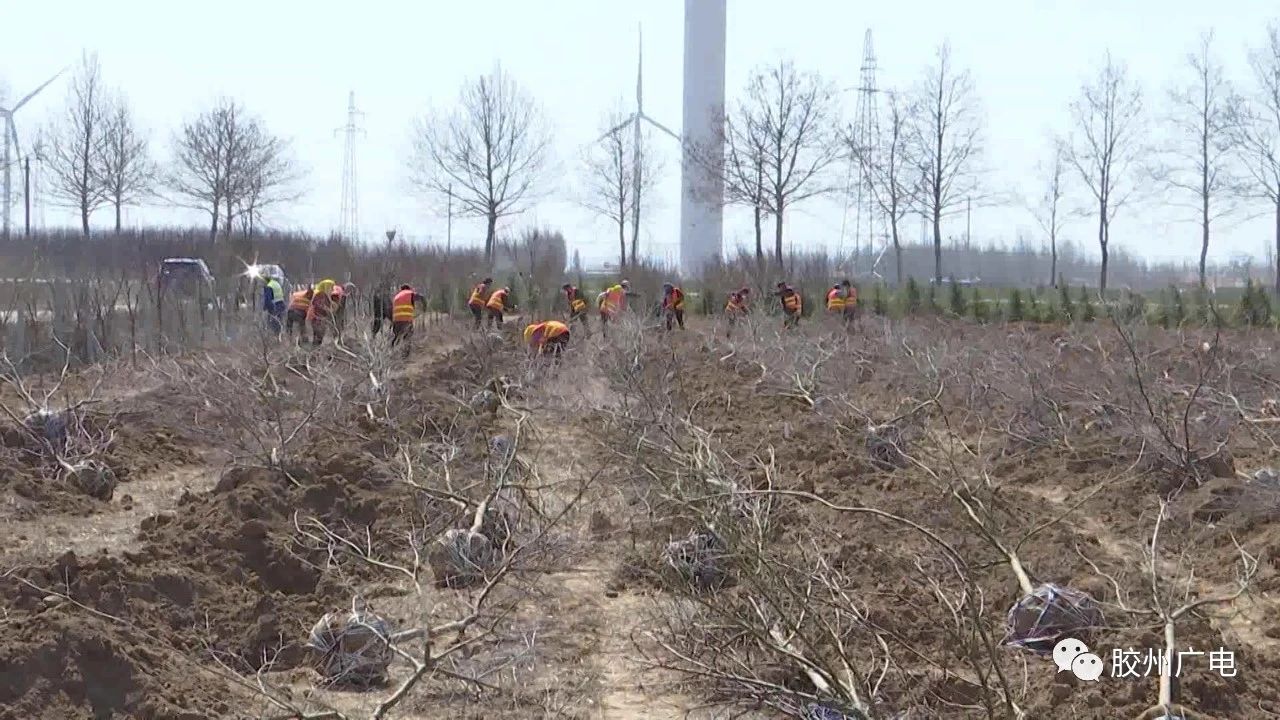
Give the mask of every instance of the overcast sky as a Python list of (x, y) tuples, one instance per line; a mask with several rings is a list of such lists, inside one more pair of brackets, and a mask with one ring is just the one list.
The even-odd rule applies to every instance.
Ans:
[[(676, 129), (680, 126), (683, 0), (620, 3), (609, 0), (366, 0), (360, 3), (230, 0), (207, 3), (152, 0), (15, 2), (0, 3), (0, 85), (20, 96), (87, 50), (97, 51), (106, 83), (123, 89), (152, 138), (154, 155), (166, 160), (174, 127), (224, 93), (238, 99), (275, 132), (291, 138), (308, 171), (306, 200), (267, 218), (273, 226), (325, 231), (338, 225), (344, 140), (333, 131), (344, 123), (348, 91), (354, 90), (366, 132), (358, 149), (360, 215), (365, 234), (372, 238), (393, 225), (414, 239), (443, 242), (445, 223), (407, 184), (405, 165), (412, 119), (432, 107), (453, 104), (460, 83), (500, 63), (540, 100), (555, 132), (559, 169), (551, 199), (508, 223), (559, 226), (585, 259), (613, 257), (616, 233), (573, 203), (581, 148), (599, 134), (607, 111), (633, 107), (637, 24), (644, 24), (646, 112)], [(1152, 113), (1163, 111), (1168, 85), (1186, 78), (1184, 58), (1204, 29), (1215, 29), (1217, 49), (1234, 80), (1247, 83), (1246, 48), (1262, 44), (1266, 22), (1280, 16), (1276, 0), (1004, 0), (884, 2), (821, 0), (728, 0), (727, 87), (731, 104), (754, 66), (788, 58), (846, 88), (857, 85), (865, 29), (873, 30), (881, 87), (907, 87), (921, 74), (941, 41), (950, 39), (956, 63), (971, 70), (987, 116), (986, 157), (992, 187), (1039, 191), (1031, 182), (1036, 162), (1047, 154), (1050, 133), (1069, 130), (1067, 106), (1109, 47), (1144, 84)], [(1113, 244), (1155, 258), (1194, 258), (1200, 233), (1182, 211), (1146, 206), (1122, 215), (1113, 228)], [(644, 234), (653, 253), (675, 255), (679, 232), (679, 160), (674, 143), (655, 135), (666, 168)], [(838, 200), (798, 206), (787, 223), (796, 248), (839, 244), (844, 204)], [(1039, 237), (1029, 214), (1017, 208), (981, 208), (972, 213), (974, 241)], [(1220, 229), (1211, 256), (1223, 259), (1241, 251), (1261, 255), (1273, 225), (1263, 218)], [(66, 85), (58, 82), (16, 116), (24, 141), (64, 100)], [(175, 211), (149, 207), (129, 212), (128, 224), (205, 221)], [(725, 245), (752, 243), (749, 218), (732, 210), (726, 220)], [(484, 220), (460, 219), (454, 222), (454, 243), (481, 243)], [(1095, 233), (1087, 220), (1074, 223), (1067, 234), (1087, 245)], [(70, 224), (72, 216), (50, 207), (46, 224)], [(844, 94), (845, 113), (853, 118), (857, 93)], [(943, 234), (963, 236), (962, 215)], [(919, 237), (919, 220), (910, 220), (908, 237)], [(111, 222), (105, 209), (96, 222)]]

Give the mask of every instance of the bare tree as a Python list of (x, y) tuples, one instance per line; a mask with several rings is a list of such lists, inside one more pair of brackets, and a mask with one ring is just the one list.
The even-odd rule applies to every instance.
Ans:
[(62, 117), (54, 123), (49, 132), (50, 148), (47, 164), (54, 196), (62, 203), (77, 210), (80, 215), (82, 231), (85, 236), (89, 235), (89, 222), (91, 214), (107, 200), (107, 195), (98, 171), (107, 117), (106, 93), (102, 84), (100, 68), (96, 55), (84, 54), (79, 69), (72, 79)]
[(1051, 257), (1050, 282), (1053, 287), (1058, 287), (1058, 239), (1066, 223), (1067, 215), (1062, 206), (1066, 183), (1066, 150), (1061, 142), (1055, 141), (1053, 155), (1048, 165), (1041, 167), (1042, 181), (1045, 183), (1043, 193), (1031, 206), (1031, 211), (1037, 223), (1048, 238)]
[(825, 178), (826, 170), (841, 156), (836, 114), (838, 109), (833, 88), (816, 73), (800, 73), (791, 62), (781, 62), (775, 66), (756, 70), (750, 79), (738, 122), (743, 131), (753, 134), (762, 150), (763, 208), (773, 216), (775, 225), (775, 262), (783, 264), (783, 231), (786, 209), (797, 203), (832, 191), (834, 187)]
[(114, 232), (121, 232), (123, 206), (135, 204), (150, 192), (154, 176), (154, 166), (148, 154), (147, 139), (138, 129), (124, 95), (117, 95), (109, 101), (104, 117), (101, 152), (98, 171), (106, 200), (113, 206), (115, 213)]
[(1169, 94), (1171, 106), (1170, 122), (1176, 134), (1170, 151), (1171, 165), (1159, 168), (1159, 179), (1178, 195), (1190, 197), (1201, 231), (1201, 247), (1199, 265), (1199, 282), (1201, 287), (1206, 286), (1206, 266), (1212, 223), (1234, 212), (1238, 193), (1232, 192), (1237, 185), (1235, 142), (1236, 135), (1230, 126), (1238, 114), (1232, 110), (1237, 100), (1230, 82), (1225, 76), (1223, 67), (1212, 52), (1213, 32), (1203, 33), (1195, 52), (1188, 54), (1186, 62), (1193, 75), (1190, 82), (1172, 89)]
[(1098, 238), (1101, 255), (1099, 295), (1106, 292), (1111, 224), (1118, 212), (1132, 199), (1138, 160), (1142, 152), (1139, 135), (1142, 130), (1143, 103), (1142, 90), (1130, 79), (1126, 65), (1116, 62), (1108, 51), (1104, 64), (1093, 81), (1082, 88), (1080, 97), (1071, 103), (1070, 111), (1076, 128), (1071, 141), (1066, 146), (1066, 160), (1077, 172), (1097, 204)]
[(747, 206), (752, 210), (755, 235), (755, 252), (757, 264), (762, 269), (765, 263), (765, 254), (763, 248), (763, 220), (769, 214), (767, 198), (765, 139), (761, 128), (747, 112), (745, 108), (740, 108), (736, 116), (726, 116), (723, 128), (724, 148), (723, 162), (719, 165), (724, 177), (724, 203)]
[(487, 219), (485, 256), (491, 263), (494, 256), (498, 219), (520, 213), (532, 199), (549, 154), (550, 138), (542, 114), (535, 101), (514, 79), (499, 68), (492, 73), (467, 82), (461, 89), (458, 106), (449, 114), (433, 114), (416, 121), (413, 136), (413, 154), (409, 162), (412, 182), (423, 192), (438, 195), (449, 194), (460, 203), (460, 214)]
[(211, 238), (217, 236), (220, 224), (224, 233), (231, 233), (237, 217), (244, 218), (246, 230), (250, 230), (264, 207), (296, 198), (300, 194), (295, 188), (299, 173), (292, 159), (288, 142), (270, 133), (237, 102), (223, 97), (211, 108), (184, 124), (175, 139), (175, 157), (168, 181), (178, 204), (209, 213)]
[(943, 277), (941, 256), (942, 240), (942, 219), (964, 209), (979, 188), (979, 178), (974, 165), (982, 150), (982, 118), (974, 84), (968, 70), (958, 70), (954, 67), (949, 43), (945, 43), (937, 49), (936, 61), (926, 72), (916, 89), (914, 103), (918, 108), (912, 128), (912, 155), (917, 158), (922, 186), (916, 197), (918, 211), (931, 222), (934, 247), (935, 280), (940, 283)]
[[(615, 112), (606, 121), (611, 130), (587, 149), (583, 162), (585, 179), (581, 201), (584, 207), (615, 224), (618, 232), (620, 267), (626, 268), (628, 256), (625, 231), (627, 223), (635, 220), (638, 203), (655, 185), (659, 170), (657, 163), (647, 153), (632, 153), (623, 131), (622, 116)], [(634, 225), (630, 260), (635, 261), (635, 255), (638, 250), (638, 225)], [(639, 195), (636, 191), (637, 171), (639, 172)]]
[[(1233, 124), (1238, 149), (1242, 155), (1242, 164), (1248, 172), (1251, 182), (1242, 184), (1241, 191), (1245, 198), (1268, 203), (1274, 215), (1275, 226), (1274, 245), (1276, 255), (1280, 255), (1280, 24), (1272, 23), (1267, 29), (1267, 41), (1262, 47), (1251, 50), (1249, 56), (1255, 87), (1245, 103), (1236, 108), (1239, 116)], [(1280, 261), (1274, 265), (1276, 293), (1280, 293)]]
[(910, 153), (911, 147), (909, 142), (913, 108), (897, 93), (887, 92), (887, 126), (882, 129), (877, 147), (866, 149), (857, 147), (857, 140), (851, 134), (847, 140), (854, 155), (854, 160), (862, 165), (873, 200), (887, 219), (895, 254), (896, 279), (899, 285), (903, 282), (903, 266), (900, 224), (912, 208), (916, 192), (919, 188), (915, 174), (916, 160)]

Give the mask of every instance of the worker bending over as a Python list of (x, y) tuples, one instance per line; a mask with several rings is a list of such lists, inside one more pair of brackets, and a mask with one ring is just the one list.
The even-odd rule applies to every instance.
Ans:
[(566, 283), (561, 287), (565, 294), (569, 309), (569, 322), (580, 321), (584, 328), (588, 328), (587, 302), (584, 295), (580, 289), (570, 283)]
[(504, 287), (494, 291), (489, 298), (486, 305), (488, 312), (488, 316), (489, 324), (500, 328), (503, 323), (505, 312), (515, 308), (509, 304), (510, 287)]
[(778, 282), (777, 291), (773, 294), (780, 298), (784, 317), (784, 328), (793, 328), (797, 326), (803, 311), (803, 302), (799, 293), (785, 282)]
[(845, 300), (843, 289), (840, 284), (836, 283), (828, 292), (826, 298), (826, 308), (829, 315), (843, 319)]
[(728, 326), (726, 337), (730, 337), (736, 323), (745, 318), (748, 313), (748, 302), (749, 288), (744, 287), (739, 290), (730, 293), (725, 308), (725, 313), (727, 318)]
[(473, 316), (475, 330), (481, 327), (485, 309), (488, 301), (489, 288), (493, 282), (491, 278), (484, 278), (481, 282), (473, 287), (468, 298), (467, 304)]
[(670, 283), (664, 283), (663, 288), (662, 309), (665, 320), (666, 330), (671, 331), (674, 321), (683, 331), (684, 327), (684, 294), (682, 290)]
[(392, 335), (391, 346), (394, 347), (403, 340), (406, 345), (405, 350), (407, 354), (409, 341), (412, 335), (418, 306), (426, 307), (426, 302), (424, 297), (416, 292), (411, 285), (402, 284), (392, 299)]
[(631, 297), (629, 281), (624, 279), (619, 283), (608, 288), (598, 296), (597, 300), (602, 329), (602, 333), (607, 336), (607, 323), (615, 321), (626, 308), (627, 298)]
[(538, 356), (545, 354), (558, 358), (561, 352), (568, 342), (570, 335), (570, 329), (565, 323), (553, 320), (528, 325), (524, 331), (524, 339), (531, 355)]
[(313, 294), (313, 288), (307, 288), (292, 293), (286, 319), (286, 327), (288, 334), (292, 336), (295, 325), (298, 327), (300, 336), (305, 334), (306, 319), (308, 314)]

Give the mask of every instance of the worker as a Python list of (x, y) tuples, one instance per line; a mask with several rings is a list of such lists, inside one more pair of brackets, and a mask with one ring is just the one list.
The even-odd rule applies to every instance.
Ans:
[(335, 284), (330, 292), (333, 322), (336, 330), (337, 337), (340, 339), (345, 326), (346, 304), (348, 299), (345, 286), (340, 284)]
[(597, 302), (603, 333), (607, 334), (607, 323), (616, 320), (620, 313), (625, 311), (628, 297), (634, 297), (630, 292), (630, 285), (628, 280), (624, 279), (619, 283), (608, 288), (597, 297)]
[(479, 329), (481, 326), (489, 295), (489, 288), (493, 282), (491, 278), (486, 277), (478, 284), (473, 287), (467, 301), (468, 307), (472, 313), (474, 320), (474, 328)]
[(530, 354), (539, 356), (545, 354), (558, 358), (561, 352), (568, 342), (570, 337), (570, 329), (565, 323), (553, 320), (528, 325), (525, 329), (523, 336), (529, 350)]
[(504, 317), (504, 312), (515, 308), (509, 304), (510, 287), (503, 287), (493, 292), (486, 303), (489, 324), (497, 327), (501, 327)]
[(847, 323), (852, 324), (856, 322), (858, 307), (858, 292), (856, 286), (852, 285), (848, 279), (844, 279), (841, 283), (844, 297), (844, 318)]
[(569, 307), (569, 322), (571, 323), (575, 320), (579, 320), (584, 328), (588, 328), (587, 304), (585, 297), (581, 290), (575, 286), (569, 283), (565, 283), (561, 288), (565, 293), (567, 302)]
[(318, 346), (322, 344), (327, 326), (333, 323), (332, 315), (333, 307), (332, 292), (335, 282), (327, 278), (316, 284), (306, 316), (307, 324), (311, 329), (314, 345)]
[(665, 320), (666, 330), (671, 331), (674, 320), (683, 331), (684, 327), (684, 305), (685, 297), (682, 290), (670, 283), (663, 283), (663, 295), (661, 306)]
[(282, 330), (282, 324), (286, 308), (284, 290), (277, 279), (269, 277), (265, 279), (263, 291), (263, 309), (267, 316), (267, 327), (278, 336)]
[(845, 298), (844, 297), (843, 289), (839, 283), (833, 285), (826, 295), (826, 308), (829, 314), (836, 317), (843, 318)]
[(391, 304), (392, 315), (391, 319), (392, 335), (391, 346), (394, 347), (403, 340), (406, 345), (405, 352), (408, 353), (408, 344), (413, 332), (414, 322), (418, 305), (425, 309), (426, 303), (424, 297), (416, 292), (410, 284), (402, 284), (392, 299)]
[(748, 302), (749, 288), (744, 287), (739, 290), (730, 293), (725, 308), (725, 312), (728, 323), (728, 328), (726, 337), (730, 337), (733, 329), (737, 322), (745, 317), (748, 313)]
[(803, 311), (803, 301), (799, 293), (785, 282), (778, 282), (776, 295), (780, 299), (784, 316), (784, 328), (793, 328), (797, 326)]
[(300, 336), (305, 334), (306, 319), (313, 295), (313, 288), (306, 288), (292, 293), (286, 316), (286, 327), (288, 334), (292, 336), (295, 325), (299, 328)]

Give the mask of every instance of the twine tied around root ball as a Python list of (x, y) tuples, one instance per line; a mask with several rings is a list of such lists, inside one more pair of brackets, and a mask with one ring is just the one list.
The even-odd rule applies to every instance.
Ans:
[(348, 613), (331, 613), (324, 615), (312, 629), (308, 644), (320, 656), (316, 664), (317, 671), (328, 683), (370, 686), (385, 682), (393, 654), (390, 644), (391, 628), (388, 622), (375, 614), (365, 611), (352, 611)]
[(73, 463), (63, 463), (64, 480), (85, 494), (100, 500), (111, 500), (117, 485), (117, 478), (114, 472), (104, 464), (93, 461)]
[(1005, 644), (1024, 648), (1039, 654), (1050, 654), (1057, 642), (1065, 637), (1073, 637), (1084, 640), (1091, 630), (1102, 625), (1104, 618), (1101, 608), (1095, 599), (1081, 591), (1050, 584), (1041, 585), (1017, 601), (1007, 613)]
[(491, 540), (482, 533), (463, 529), (450, 529), (438, 538), (428, 557), (428, 562), (438, 585), (454, 588), (465, 587), (485, 577), (485, 572), (495, 565), (497, 553)]

